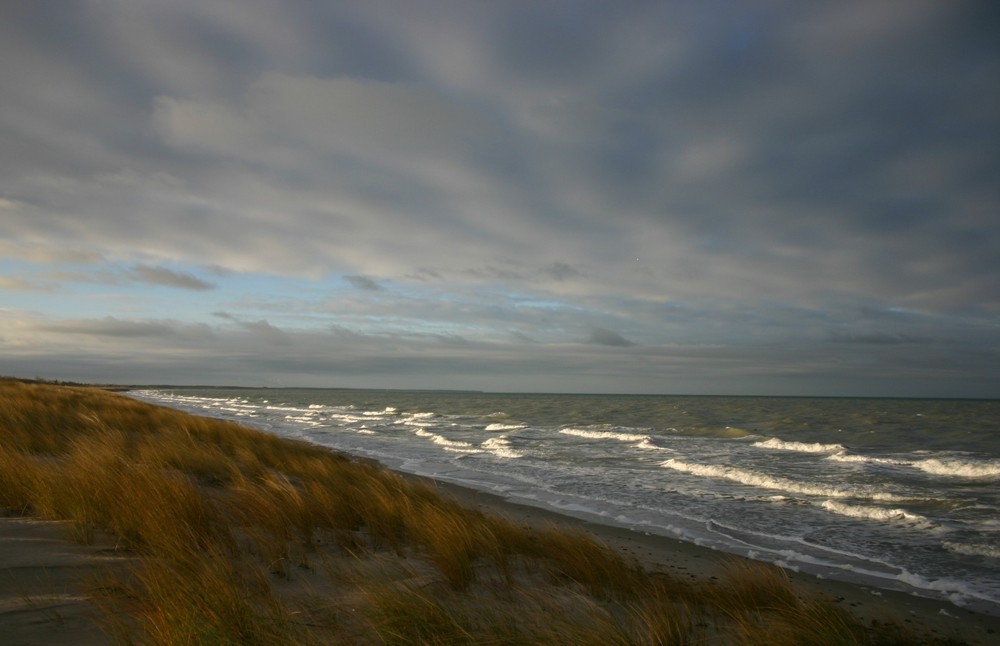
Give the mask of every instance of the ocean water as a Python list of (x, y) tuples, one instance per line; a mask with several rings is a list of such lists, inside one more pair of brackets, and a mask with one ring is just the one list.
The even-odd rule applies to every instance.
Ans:
[(132, 397), (200, 414), (234, 420), (283, 436), (307, 440), (353, 454), (374, 458), (393, 468), (460, 484), (597, 522), (680, 539), (821, 576), (943, 599), (974, 610), (1000, 615), (1000, 400), (961, 400), (561, 395), (297, 389), (175, 389), (132, 391)]

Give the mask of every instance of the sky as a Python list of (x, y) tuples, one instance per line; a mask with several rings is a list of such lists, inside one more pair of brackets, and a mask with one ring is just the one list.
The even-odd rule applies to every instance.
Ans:
[(44, 0), (0, 5), (0, 375), (111, 383), (456, 389), (499, 391), (772, 395), (1000, 397), (1000, 3), (984, 1), (569, 1)]

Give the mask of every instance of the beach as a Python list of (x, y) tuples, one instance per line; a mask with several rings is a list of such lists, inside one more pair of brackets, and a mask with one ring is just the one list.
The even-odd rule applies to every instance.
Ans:
[[(1000, 618), (934, 599), (788, 571), (787, 576), (771, 566), (667, 536), (583, 519), (441, 479), (385, 469), (371, 459), (351, 457), (311, 444), (90, 390), (42, 388), (6, 384), (0, 429), (17, 452), (0, 454), (3, 503), (9, 515), (0, 519), (0, 631), (6, 644), (100, 644), (145, 637), (152, 643), (190, 643), (232, 634), (255, 643), (296, 643), (305, 635), (320, 643), (347, 639), (356, 643), (413, 643), (432, 635), (449, 643), (467, 643), (483, 630), (515, 630), (517, 644), (557, 634), (564, 643), (585, 643), (615, 635), (614, 639), (656, 644), (666, 633), (686, 635), (696, 643), (769, 643), (775, 624), (787, 639), (806, 617), (827, 617), (813, 628), (830, 639), (840, 625), (859, 644), (865, 635), (904, 634), (897, 643), (993, 644), (1000, 629)], [(623, 627), (615, 612), (644, 621)], [(539, 622), (524, 628), (509, 621), (530, 617)], [(669, 622), (649, 624), (651, 613)]]

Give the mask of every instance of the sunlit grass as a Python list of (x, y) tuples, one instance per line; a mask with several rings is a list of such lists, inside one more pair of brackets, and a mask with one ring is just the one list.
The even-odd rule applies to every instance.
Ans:
[(118, 548), (140, 556), (130, 574), (109, 578), (94, 588), (110, 636), (122, 643), (181, 644), (296, 644), (325, 643), (456, 644), (783, 644), (918, 643), (897, 626), (870, 629), (829, 602), (802, 598), (779, 568), (737, 562), (719, 584), (686, 581), (648, 572), (588, 534), (549, 527), (530, 527), (457, 505), (428, 484), (411, 481), (371, 463), (226, 422), (186, 414), (95, 389), (58, 387), (0, 380), (0, 506), (7, 512), (71, 521), (74, 539), (88, 542), (98, 530), (114, 535)]

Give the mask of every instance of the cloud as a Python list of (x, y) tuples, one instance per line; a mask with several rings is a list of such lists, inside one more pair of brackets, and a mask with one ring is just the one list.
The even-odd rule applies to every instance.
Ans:
[(173, 271), (168, 268), (139, 265), (132, 268), (126, 272), (126, 277), (133, 280), (159, 285), (184, 289), (200, 291), (213, 289), (213, 285), (192, 275)]
[(20, 277), (9, 278), (9, 277), (0, 276), (0, 289), (15, 291), (37, 291), (50, 292), (56, 290), (53, 285), (34, 282)]
[(114, 317), (106, 317), (98, 320), (70, 320), (44, 324), (40, 329), (47, 332), (54, 332), (64, 335), (80, 335), (119, 338), (147, 337), (156, 338), (173, 336), (177, 333), (174, 324), (170, 322), (141, 320), (125, 320)]
[(370, 277), (357, 275), (349, 275), (344, 277), (351, 285), (357, 289), (367, 291), (377, 291), (382, 289), (380, 284)]
[(250, 333), (253, 338), (273, 345), (289, 345), (293, 343), (292, 337), (284, 331), (264, 319), (253, 321), (245, 320), (231, 313), (223, 311), (212, 312), (214, 317), (235, 323), (238, 328)]
[(280, 345), (291, 345), (292, 339), (284, 331), (271, 324), (266, 320), (261, 319), (257, 321), (237, 321), (238, 325), (245, 330), (249, 332), (254, 336), (273, 344)]
[(880, 332), (871, 332), (867, 333), (835, 333), (830, 335), (830, 340), (837, 343), (861, 344), (866, 345), (899, 345), (903, 344), (908, 345), (935, 343), (933, 339), (917, 337), (904, 334), (895, 334)]
[[(101, 146), (106, 164), (75, 168), (40, 159), (34, 175), (18, 174), (9, 204), (19, 236), (78, 241), (96, 255), (156, 245), (154, 263), (194, 263), (209, 258), (230, 270), (316, 276), (332, 272), (400, 278), (430, 271), (453, 280), (531, 282), (555, 290), (624, 290), (640, 296), (812, 297), (826, 280), (858, 294), (942, 309), (964, 299), (953, 276), (973, 270), (982, 277), (973, 298), (988, 299), (1000, 244), (985, 219), (963, 204), (993, 199), (986, 177), (993, 156), (962, 132), (997, 128), (992, 117), (975, 109), (993, 89), (981, 72), (953, 91), (943, 92), (946, 75), (914, 73), (915, 69), (967, 69), (987, 41), (958, 38), (974, 28), (966, 12), (929, 6), (872, 9), (872, 24), (861, 25), (847, 9), (829, 3), (793, 18), (746, 7), (722, 20), (706, 9), (644, 5), (590, 13), (541, 37), (537, 27), (552, 20), (544, 11), (494, 8), (485, 22), (463, 12), (448, 12), (448, 38), (441, 37), (442, 20), (357, 7), (318, 13), (295, 2), (280, 10), (253, 8), (236, 21), (217, 9), (184, 3), (149, 14), (132, 10), (133, 30), (126, 33), (124, 19), (108, 21), (101, 59), (131, 60), (127, 75), (135, 94), (110, 92), (126, 70), (95, 68), (83, 79), (67, 64), (59, 72), (90, 88), (80, 127), (61, 119), (67, 143), (90, 135), (88, 146)], [(14, 84), (11, 99), (28, 111), (29, 88)], [(369, 35), (364, 44), (343, 32), (345, 23)], [(121, 116), (116, 140), (102, 114)], [(262, 43), (259, 57), (240, 56), (254, 42)], [(344, 37), (337, 45), (319, 36), (327, 29)], [(904, 90), (883, 79), (914, 79)], [(547, 268), (536, 265), (539, 257), (556, 258)]]
[(617, 333), (603, 328), (593, 327), (588, 334), (586, 342), (591, 344), (618, 347), (628, 347), (636, 344), (626, 339)]
[(572, 278), (582, 277), (584, 274), (578, 269), (566, 263), (560, 262), (556, 262), (550, 266), (542, 269), (542, 272), (550, 275), (558, 280), (564, 280)]

